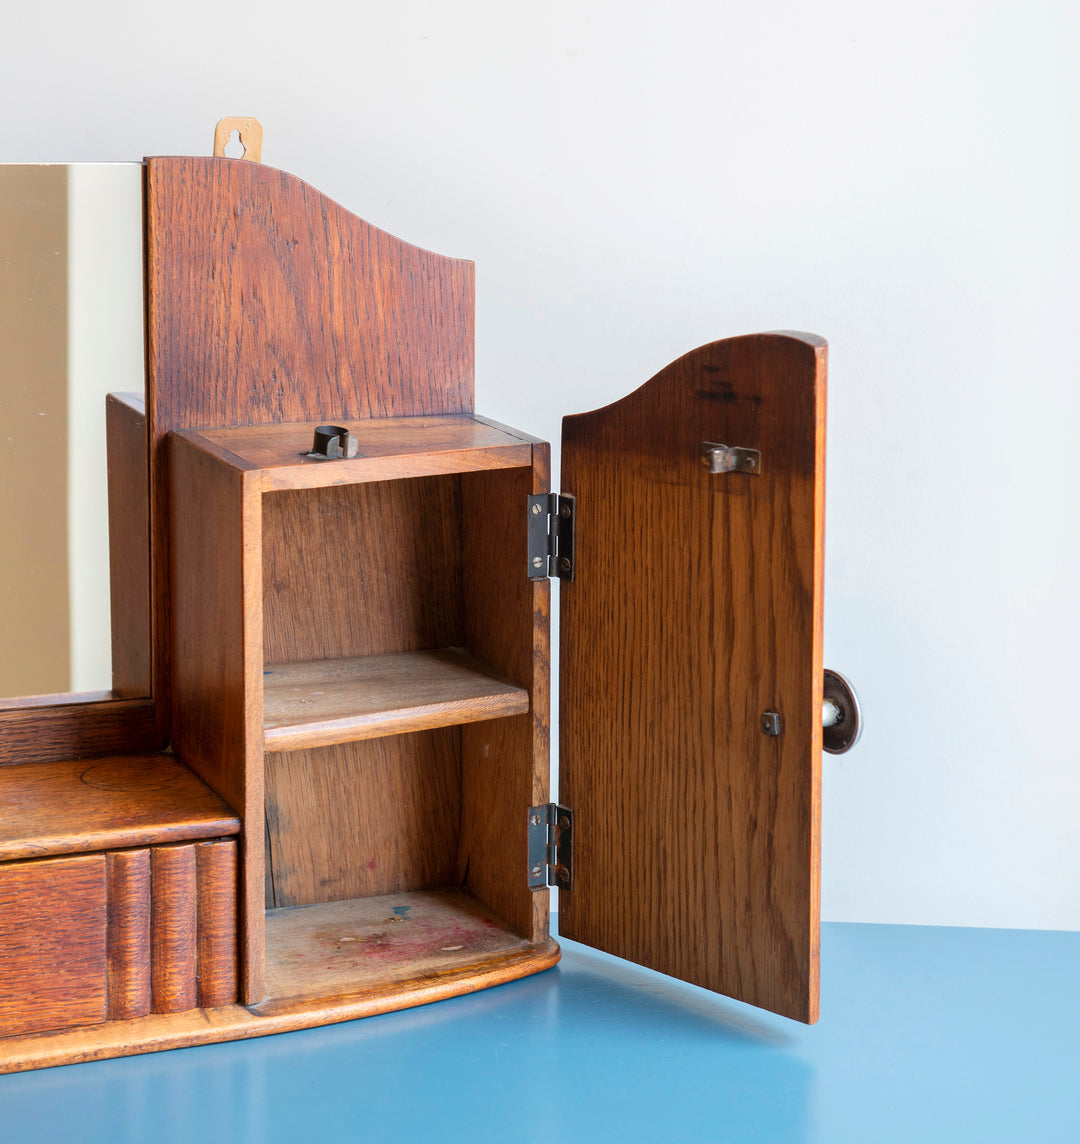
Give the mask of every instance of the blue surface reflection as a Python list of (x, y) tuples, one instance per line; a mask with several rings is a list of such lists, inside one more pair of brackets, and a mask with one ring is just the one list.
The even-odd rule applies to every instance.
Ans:
[(427, 1007), (316, 1030), (0, 1078), (0, 1136), (6, 1144), (43, 1141), (134, 1142), (457, 1141), (875, 1141), (1080, 1141), (1080, 990), (1080, 934), (827, 924), (823, 934), (823, 1020), (809, 1029), (566, 942), (561, 966), (536, 977)]

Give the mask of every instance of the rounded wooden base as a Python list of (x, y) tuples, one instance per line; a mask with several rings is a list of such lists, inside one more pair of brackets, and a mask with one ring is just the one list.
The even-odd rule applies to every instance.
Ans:
[(422, 1005), (512, 981), (550, 968), (557, 963), (561, 954), (556, 940), (548, 939), (476, 965), (460, 966), (451, 971), (365, 990), (364, 995), (268, 1004), (251, 1008), (235, 1005), (102, 1023), (59, 1033), (31, 1034), (0, 1039), (0, 1074), (265, 1035), (336, 1023)]

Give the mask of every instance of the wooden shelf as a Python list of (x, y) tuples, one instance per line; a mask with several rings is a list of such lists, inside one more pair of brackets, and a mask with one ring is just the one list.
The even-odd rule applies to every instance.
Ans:
[(463, 649), (448, 649), (267, 665), (263, 683), (265, 750), (271, 752), (304, 749), (522, 714), (529, 711), (529, 692), (505, 681)]
[(237, 834), (240, 823), (230, 808), (189, 769), (170, 755), (112, 757), (71, 761), (0, 766), (0, 861), (109, 850)]
[(457, 890), (407, 892), (268, 911), (266, 919), (266, 1000), (257, 1011), (270, 1014), (292, 1002), (321, 998), (343, 998), (406, 982), (429, 983), (464, 967), (480, 968), (520, 956), (535, 948), (524, 938), (510, 930), (506, 923), (468, 894)]
[(330, 461), (304, 456), (312, 447), (316, 422), (191, 430), (179, 434), (198, 448), (237, 470), (259, 472), (261, 492), (320, 488), (328, 486), (504, 468), (529, 467), (532, 463), (532, 445), (537, 439), (471, 414), (443, 416), (348, 420), (341, 422), (358, 440), (358, 456)]

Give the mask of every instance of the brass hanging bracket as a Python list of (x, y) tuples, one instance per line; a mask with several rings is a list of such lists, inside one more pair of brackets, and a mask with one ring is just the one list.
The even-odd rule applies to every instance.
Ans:
[(263, 128), (260, 122), (252, 117), (225, 117), (218, 122), (215, 129), (213, 153), (214, 157), (226, 157), (225, 149), (233, 132), (237, 133), (240, 143), (244, 148), (244, 154), (239, 158), (260, 163), (263, 139)]

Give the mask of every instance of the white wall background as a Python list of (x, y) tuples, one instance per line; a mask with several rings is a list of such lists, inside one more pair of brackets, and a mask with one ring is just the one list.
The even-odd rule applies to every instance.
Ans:
[(1063, 0), (756, 3), (383, 2), (65, 3), (7, 6), (0, 38), (0, 158), (7, 160), (134, 160), (145, 154), (208, 153), (218, 117), (256, 113), (267, 127), (264, 160), (306, 179), (378, 225), (438, 252), (474, 258), (478, 267), (478, 408), (557, 441), (561, 413), (595, 407), (622, 395), (686, 349), (721, 336), (772, 328), (805, 328), (828, 336), (831, 346), (826, 660), (860, 685), (868, 720), (863, 743), (846, 758), (825, 760), (823, 916), (832, 920), (1080, 928), (1080, 752), (1075, 731), (1080, 564), (1074, 440), (1080, 427), (1076, 329), (1080, 312), (1079, 7)]
[(108, 691), (112, 685), (111, 624), (108, 537), (108, 471), (105, 428), (105, 398), (109, 392), (141, 392), (145, 380), (142, 194), (142, 167), (138, 164), (87, 164), (73, 164), (68, 169), (68, 544), (71, 633), (71, 692)]

